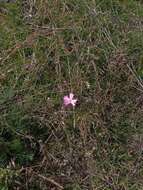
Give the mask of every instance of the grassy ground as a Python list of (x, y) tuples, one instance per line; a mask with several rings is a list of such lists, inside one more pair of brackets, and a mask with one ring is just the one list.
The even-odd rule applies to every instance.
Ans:
[[(142, 116), (143, 104), (143, 1), (129, 0), (38, 0), (25, 0), (14, 3), (0, 3), (0, 10), (0, 190), (58, 190), (62, 189), (69, 190), (143, 190), (143, 121)], [(63, 108), (63, 96), (67, 94), (72, 91), (78, 99), (78, 103), (74, 109)]]

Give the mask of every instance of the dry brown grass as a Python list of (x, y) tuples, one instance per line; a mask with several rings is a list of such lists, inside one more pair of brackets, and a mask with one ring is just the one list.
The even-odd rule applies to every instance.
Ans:
[[(135, 1), (81, 1), (77, 0), (61, 1), (26, 0), (15, 4), (3, 4), (0, 19), (2, 25), (0, 33), (3, 38), (0, 42), (0, 64), (1, 68), (0, 75), (0, 123), (1, 127), (0, 134), (0, 149), (2, 153), (0, 157), (0, 188), (4, 190), (10, 189), (21, 190), (57, 190), (62, 189), (81, 190), (141, 190), (143, 185), (142, 150), (142, 111), (143, 105), (142, 94), (143, 90), (142, 83), (142, 30), (143, 7)], [(68, 109), (63, 107), (62, 97), (71, 91), (78, 97), (78, 103), (75, 109)]]

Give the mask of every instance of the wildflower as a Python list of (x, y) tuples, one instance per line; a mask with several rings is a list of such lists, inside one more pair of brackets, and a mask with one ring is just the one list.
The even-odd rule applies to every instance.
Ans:
[(66, 106), (71, 105), (74, 107), (76, 105), (77, 99), (72, 98), (74, 97), (74, 94), (72, 93), (70, 93), (69, 96), (64, 96), (63, 100), (64, 102), (65, 107)]

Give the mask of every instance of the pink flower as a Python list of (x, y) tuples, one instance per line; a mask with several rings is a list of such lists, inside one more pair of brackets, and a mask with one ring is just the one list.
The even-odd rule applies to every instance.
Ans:
[(64, 96), (63, 100), (64, 102), (65, 107), (66, 106), (71, 105), (74, 107), (76, 105), (77, 99), (72, 98), (74, 97), (74, 94), (72, 93), (70, 93), (69, 96)]

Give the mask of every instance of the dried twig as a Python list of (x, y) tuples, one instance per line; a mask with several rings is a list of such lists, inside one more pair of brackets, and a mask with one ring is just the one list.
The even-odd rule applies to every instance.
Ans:
[(62, 186), (54, 180), (48, 177), (48, 178), (40, 174), (37, 174), (38, 177), (41, 178), (46, 181), (51, 183), (52, 184), (56, 186), (60, 189), (64, 189), (64, 187)]
[(43, 176), (43, 175), (38, 173), (33, 170), (33, 168), (38, 166), (40, 165), (36, 165), (32, 167), (28, 167), (24, 168), (22, 167), (20, 171), (20, 172), (25, 171), (27, 171), (27, 169), (31, 172), (36, 176), (37, 176), (45, 181), (49, 182), (57, 187), (61, 190), (65, 188), (53, 179), (50, 177)]

